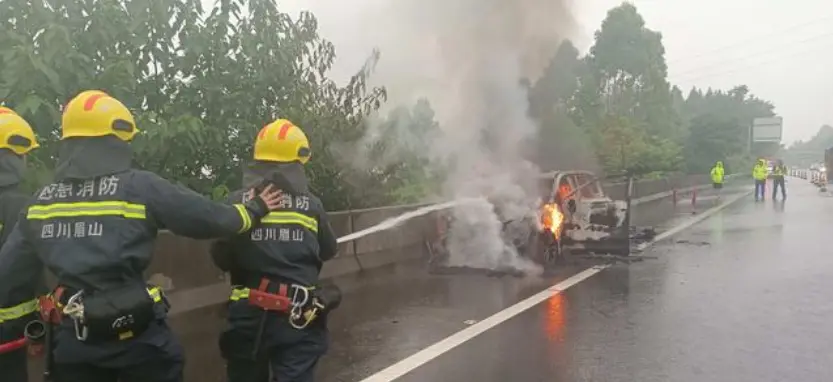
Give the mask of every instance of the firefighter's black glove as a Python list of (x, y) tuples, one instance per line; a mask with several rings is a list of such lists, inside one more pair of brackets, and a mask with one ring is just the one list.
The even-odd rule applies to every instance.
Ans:
[(265, 216), (272, 210), (279, 208), (281, 202), (283, 191), (270, 184), (262, 184), (250, 191), (250, 196), (252, 196), (248, 201), (244, 203), (245, 207), (250, 211), (255, 218), (259, 220)]
[(323, 311), (328, 312), (337, 309), (340, 305), (342, 298), (342, 293), (339, 287), (333, 284), (329, 284), (321, 287), (316, 293), (315, 297), (319, 304), (323, 307)]
[(256, 196), (245, 203), (244, 202), (245, 207), (250, 211), (255, 218), (259, 219), (267, 215), (270, 211), (268, 206), (264, 199), (259, 196)]

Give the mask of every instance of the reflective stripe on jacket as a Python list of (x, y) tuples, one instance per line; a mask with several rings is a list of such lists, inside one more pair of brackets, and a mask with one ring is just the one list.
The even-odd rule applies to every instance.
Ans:
[(38, 310), (38, 301), (35, 299), (10, 307), (4, 308), (0, 308), (0, 324), (7, 321), (11, 321), (22, 318), (35, 312)]

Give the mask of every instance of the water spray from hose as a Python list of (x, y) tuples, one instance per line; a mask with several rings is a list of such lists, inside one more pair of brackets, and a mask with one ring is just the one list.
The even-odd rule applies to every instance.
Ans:
[(468, 198), (454, 201), (425, 206), (409, 212), (404, 213), (398, 216), (387, 219), (375, 225), (336, 239), (339, 244), (355, 240), (376, 233), (397, 227), (409, 220), (418, 217), (437, 211), (445, 210), (457, 206), (478, 201), (480, 199), (472, 198)]

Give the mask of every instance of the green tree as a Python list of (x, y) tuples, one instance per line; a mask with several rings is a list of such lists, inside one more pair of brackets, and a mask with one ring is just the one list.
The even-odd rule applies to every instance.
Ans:
[(676, 170), (681, 163), (680, 145), (661, 137), (648, 135), (646, 129), (626, 117), (608, 115), (599, 128), (597, 149), (597, 153), (607, 171), (612, 174), (634, 173), (644, 175), (654, 173), (670, 172)]
[(690, 135), (686, 142), (684, 151), (688, 171), (692, 173), (707, 173), (717, 160), (725, 161), (736, 152), (740, 137), (737, 133), (737, 125), (735, 119), (709, 114), (699, 114), (690, 121), (689, 131)]
[(587, 169), (595, 172), (600, 169), (589, 137), (585, 130), (576, 124), (571, 116), (572, 106), (579, 102), (580, 77), (585, 69), (585, 62), (580, 59), (578, 51), (570, 41), (564, 41), (559, 48), (542, 75), (529, 90), (530, 114), (539, 124), (539, 134), (537, 142), (535, 161), (542, 171), (577, 169)]
[[(540, 124), (538, 164), (547, 169), (585, 166), (594, 161), (580, 155), (590, 153), (600, 160), (603, 170), (614, 173), (626, 171), (650, 173), (684, 170), (696, 173), (707, 172), (716, 160), (723, 160), (729, 168), (747, 168), (750, 157), (747, 148), (749, 128), (754, 118), (774, 116), (773, 104), (752, 96), (748, 87), (742, 84), (727, 91), (691, 89), (685, 97), (681, 89), (668, 83), (661, 35), (645, 27), (644, 21), (632, 4), (626, 3), (610, 10), (595, 36), (595, 42), (587, 56), (579, 57), (577, 50), (568, 42), (562, 44), (542, 78), (530, 87), (530, 113)], [(753, 154), (767, 153), (770, 148), (753, 147)]]
[[(600, 29), (595, 35), (595, 42), (587, 59), (589, 70), (580, 80), (582, 91), (577, 120), (590, 129), (596, 143), (596, 150), (606, 170), (613, 172), (627, 171), (648, 172), (674, 170), (679, 163), (680, 121), (673, 107), (671, 90), (666, 78), (667, 72), (661, 35), (645, 27), (644, 21), (632, 4), (626, 3), (610, 10)], [(592, 100), (595, 92), (597, 100)]]
[(749, 150), (749, 130), (754, 118), (763, 117), (770, 117), (774, 115), (774, 106), (770, 103), (757, 98), (751, 94), (747, 86), (741, 85), (726, 91), (708, 89), (704, 95), (700, 89), (692, 89), (685, 103), (684, 116), (690, 116), (685, 154), (688, 172), (702, 172), (717, 160), (727, 161), (727, 167), (733, 169), (747, 169), (755, 155), (772, 155), (771, 148), (763, 147), (766, 151), (762, 151), (757, 147), (752, 147), (752, 151)]
[(220, 0), (210, 12), (203, 11), (200, 0), (114, 1), (75, 0), (34, 2), (19, 0), (0, 1), (0, 98), (33, 123), (44, 146), (31, 162), (43, 168), (53, 166), (61, 105), (82, 90), (93, 88), (107, 91), (133, 109), (142, 133), (134, 144), (137, 165), (179, 181), (205, 194), (222, 195), (224, 189), (238, 187), (243, 163), (250, 159), (253, 139), (259, 128), (277, 118), (288, 118), (306, 130), (312, 144), (313, 158), (308, 166), (313, 185), (329, 208), (345, 207), (350, 192), (341, 180), (342, 170), (326, 148), (330, 142), (356, 139), (364, 134), (363, 119), (386, 99), (384, 88), (369, 88), (366, 81), (379, 57), (377, 51), (346, 86), (338, 86), (326, 76), (335, 57), (334, 45), (318, 36), (316, 19), (308, 12), (293, 20), (270, 0)]

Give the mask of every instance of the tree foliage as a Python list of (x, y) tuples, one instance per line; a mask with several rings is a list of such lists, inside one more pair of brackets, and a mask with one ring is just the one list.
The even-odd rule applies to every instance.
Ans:
[[(626, 3), (610, 10), (595, 36), (595, 43), (583, 58), (568, 40), (562, 43), (546, 72), (530, 89), (530, 114), (541, 123), (541, 136), (557, 136), (568, 142), (563, 150), (573, 157), (578, 146), (583, 151), (593, 151), (601, 167), (608, 173), (632, 172), (642, 174), (679, 171), (706, 173), (717, 160), (724, 160), (729, 168), (740, 168), (742, 162), (751, 160), (747, 151), (749, 126), (754, 118), (773, 116), (774, 105), (750, 95), (748, 87), (741, 85), (728, 91), (692, 89), (687, 96), (677, 87), (668, 82), (661, 34), (645, 27), (644, 21), (632, 4)], [(583, 165), (559, 158), (562, 164), (556, 167), (592, 167), (582, 158)], [(552, 149), (548, 137), (539, 151)], [(753, 147), (753, 154), (764, 154), (760, 148)], [(552, 167), (552, 163), (538, 163), (543, 167)], [(539, 159), (553, 156), (539, 155)]]
[(760, 117), (770, 117), (774, 115), (774, 105), (750, 95), (747, 87), (742, 85), (725, 92), (708, 89), (705, 93), (698, 89), (692, 89), (685, 103), (683, 111), (690, 121), (685, 145), (687, 171), (704, 173), (713, 165), (715, 160), (722, 160), (727, 163), (727, 167), (733, 169), (747, 169), (752, 162), (753, 156), (761, 155), (768, 156), (774, 154), (765, 146), (750, 146), (750, 130), (753, 119)]
[(343, 196), (352, 192), (341, 179), (343, 172), (326, 148), (332, 139), (351, 140), (364, 135), (362, 120), (385, 100), (384, 88), (368, 88), (366, 80), (379, 56), (376, 52), (346, 86), (339, 86), (326, 76), (335, 57), (334, 45), (318, 36), (316, 19), (308, 12), (293, 20), (268, 0), (220, 0), (210, 12), (203, 9), (199, 0), (115, 1), (72, 0), (1, 0), (0, 5), (0, 74), (0, 98), (34, 124), (44, 148), (37, 151), (33, 162), (41, 168), (53, 167), (61, 106), (83, 89), (102, 89), (123, 101), (135, 113), (139, 128), (144, 131), (134, 144), (135, 160), (139, 166), (177, 180), (198, 191), (216, 196), (239, 184), (242, 164), (251, 158), (252, 140), (260, 127), (279, 117), (289, 119), (306, 130), (314, 150), (308, 173), (315, 189), (322, 192), (328, 207), (339, 208), (348, 204)]

